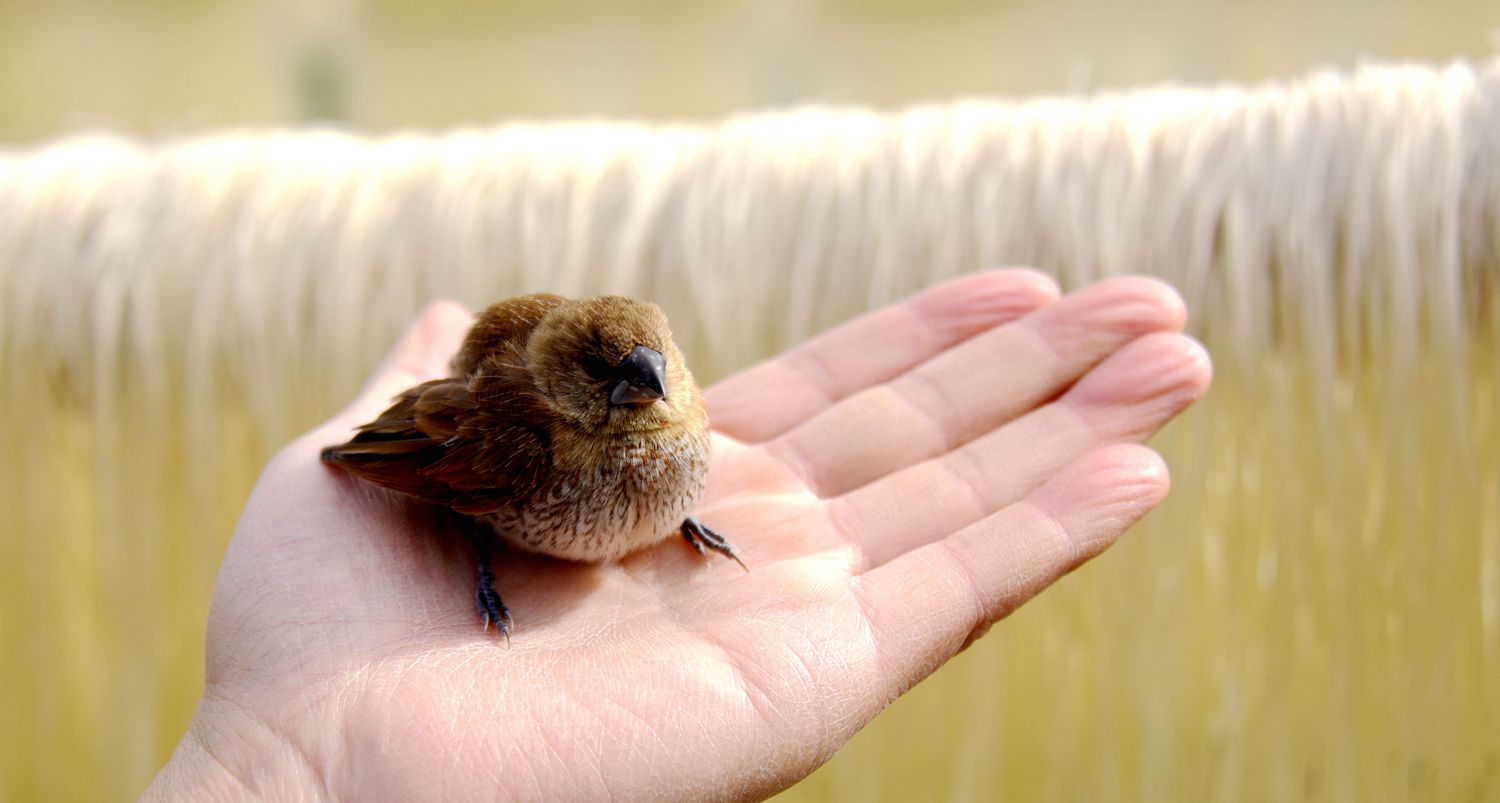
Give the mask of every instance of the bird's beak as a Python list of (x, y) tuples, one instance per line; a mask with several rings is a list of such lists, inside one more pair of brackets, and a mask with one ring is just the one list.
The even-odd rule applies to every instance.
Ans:
[(614, 387), (610, 396), (610, 405), (615, 406), (630, 404), (641, 405), (651, 403), (665, 396), (665, 377), (666, 363), (662, 353), (642, 345), (636, 345), (618, 368), (619, 381)]

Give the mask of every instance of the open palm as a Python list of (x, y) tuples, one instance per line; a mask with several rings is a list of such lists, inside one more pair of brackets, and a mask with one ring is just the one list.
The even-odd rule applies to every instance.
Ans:
[(1014, 608), (1111, 542), (1167, 492), (1167, 472), (1140, 442), (1202, 394), (1209, 381), (1208, 356), (1179, 330), (1184, 310), (1172, 290), (1148, 279), (1113, 279), (1062, 298), (1048, 278), (1030, 271), (995, 271), (963, 277), (840, 327), (707, 391), (716, 438), (708, 492), (698, 514), (735, 543), (750, 571), (674, 539), (613, 565), (580, 565), (504, 550), (495, 557), (497, 584), (516, 618), (512, 646), (481, 630), (473, 606), (473, 555), (451, 520), (320, 465), (317, 454), (409, 385), (443, 374), (471, 319), (452, 303), (430, 306), (354, 405), (274, 458), (247, 504), (218, 578), (210, 620), (205, 694), (189, 733), (151, 791), (177, 797), (219, 790), (399, 799), (743, 798), (767, 795), (810, 773), (889, 703)]

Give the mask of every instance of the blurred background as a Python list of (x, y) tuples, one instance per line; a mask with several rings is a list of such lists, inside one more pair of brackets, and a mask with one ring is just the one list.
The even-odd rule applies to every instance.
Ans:
[(951, 274), (999, 263), (1036, 263), (1071, 287), (1111, 272), (1153, 272), (1181, 286), (1219, 371), (1212, 395), (1156, 441), (1174, 470), (1173, 497), (1115, 549), (1033, 602), (887, 712), (786, 800), (1489, 800), (1500, 788), (1500, 438), (1496, 426), (1500, 117), (1495, 5), (1481, 2), (1029, 2), (770, 0), (764, 2), (0, 0), (0, 420), (0, 789), (0, 800), (101, 800), (137, 795), (176, 745), (201, 689), (203, 628), (214, 571), (255, 474), (274, 448), (339, 406), (426, 298), (451, 295), (475, 306), (518, 291), (639, 292), (665, 304), (697, 371), (710, 381), (828, 326)]
[(1142, 3), (932, 0), (747, 0), (736, 2), (477, 0), (200, 0), (3, 0), (0, 17), (0, 139), (19, 143), (82, 128), (104, 127), (148, 134), (178, 134), (215, 126), (337, 120), (368, 131), (492, 122), (520, 117), (614, 117), (709, 120), (749, 109), (811, 103), (891, 106), (972, 95), (1013, 96), (1112, 89), (1164, 82), (1255, 81), (1296, 76), (1318, 66), (1352, 66), (1359, 58), (1445, 60), (1491, 54), (1495, 11), (1489, 2), (1449, 0), (1210, 2), (1176, 0)]

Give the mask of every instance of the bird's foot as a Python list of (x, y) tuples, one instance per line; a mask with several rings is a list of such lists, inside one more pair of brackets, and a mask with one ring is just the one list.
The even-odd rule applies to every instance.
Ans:
[(495, 577), (487, 561), (481, 559), (479, 566), (476, 599), (477, 607), (484, 624), (484, 630), (487, 632), (492, 622), (494, 624), (498, 634), (504, 638), (508, 647), (510, 640), (509, 632), (512, 628), (511, 616), (494, 586)]
[(743, 570), (749, 571), (732, 545), (720, 534), (703, 524), (695, 517), (689, 516), (683, 522), (680, 529), (682, 535), (687, 542), (697, 550), (700, 555), (706, 555), (706, 550), (710, 549), (723, 555), (739, 564)]

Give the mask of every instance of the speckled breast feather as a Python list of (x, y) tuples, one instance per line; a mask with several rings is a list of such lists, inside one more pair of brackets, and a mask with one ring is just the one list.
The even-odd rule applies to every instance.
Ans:
[(611, 451), (571, 470), (556, 471), (529, 497), (481, 518), (500, 538), (535, 552), (565, 559), (584, 561), (610, 561), (674, 535), (703, 492), (709, 457), (709, 439), (706, 431), (685, 432), (679, 430), (670, 434), (663, 431), (628, 433), (608, 439), (605, 448)]

